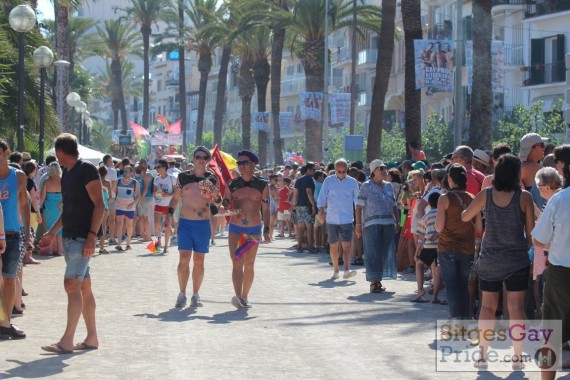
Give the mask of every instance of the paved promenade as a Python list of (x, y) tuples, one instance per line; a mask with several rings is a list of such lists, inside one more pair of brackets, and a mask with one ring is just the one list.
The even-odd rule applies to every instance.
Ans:
[[(142, 243), (134, 243), (132, 251), (93, 257), (91, 268), (97, 308), (100, 349), (59, 356), (42, 353), (40, 346), (58, 341), (65, 327), (66, 298), (62, 286), (64, 258), (42, 258), (42, 265), (26, 266), (24, 288), (31, 294), (23, 300), (28, 306), (24, 317), (14, 319), (14, 323), (26, 331), (28, 338), (22, 341), (0, 341), (0, 378), (125, 379), (497, 379), (539, 379), (539, 373), (443, 373), (435, 371), (434, 320), (446, 318), (447, 306), (409, 303), (416, 285), (411, 275), (384, 283), (387, 293), (369, 294), (363, 267), (356, 267), (358, 274), (354, 281), (328, 280), (332, 272), (325, 254), (299, 254), (290, 249), (294, 242), (286, 238), (261, 247), (256, 264), (256, 277), (249, 299), (254, 307), (247, 311), (235, 309), (230, 302), (232, 296), (231, 269), (226, 238), (219, 238), (206, 259), (206, 273), (201, 295), (204, 308), (178, 310), (173, 308), (178, 292), (176, 273), (178, 254), (174, 248), (166, 255), (151, 255)], [(81, 320), (76, 339), (77, 343), (84, 337), (85, 329)]]

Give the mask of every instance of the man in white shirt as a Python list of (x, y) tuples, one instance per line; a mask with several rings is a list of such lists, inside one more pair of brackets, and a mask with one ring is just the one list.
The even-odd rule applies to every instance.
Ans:
[(164, 248), (163, 253), (166, 253), (170, 242), (170, 236), (172, 232), (172, 227), (170, 222), (170, 218), (166, 218), (170, 202), (174, 194), (176, 181), (175, 177), (167, 173), (167, 164), (166, 160), (159, 160), (156, 167), (158, 174), (154, 180), (154, 198), (155, 202), (154, 211), (154, 232), (157, 237), (161, 237), (161, 222), (164, 217), (165, 238), (163, 241)]
[[(356, 271), (350, 271), (350, 247), (353, 234), (354, 208), (359, 192), (358, 182), (353, 178), (347, 175), (348, 169), (348, 163), (345, 159), (340, 159), (335, 162), (335, 175), (331, 175), (326, 178), (323, 183), (318, 197), (317, 206), (319, 210), (318, 216), (323, 224), (326, 219), (328, 235), (328, 241), (330, 245), (330, 254), (334, 271), (331, 279), (335, 280), (339, 278), (339, 254), (338, 250), (340, 242), (343, 251), (344, 271), (343, 279), (348, 279), (356, 275)], [(325, 213), (325, 205), (327, 209)]]
[(108, 204), (109, 208), (109, 217), (108, 221), (109, 225), (109, 245), (116, 245), (115, 234), (115, 225), (116, 209), (115, 204), (118, 179), (117, 172), (114, 167), (112, 157), (109, 155), (105, 155), (103, 158), (103, 163), (107, 169), (107, 174), (106, 178), (111, 184), (111, 188), (109, 194)]

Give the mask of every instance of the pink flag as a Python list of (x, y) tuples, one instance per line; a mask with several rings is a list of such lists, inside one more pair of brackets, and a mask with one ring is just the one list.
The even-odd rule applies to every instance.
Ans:
[(180, 119), (169, 126), (168, 131), (168, 133), (173, 134), (181, 134), (181, 119)]
[(141, 139), (143, 135), (148, 135), (150, 134), (148, 130), (147, 130), (143, 127), (131, 121), (129, 121), (129, 124), (134, 133), (136, 141)]

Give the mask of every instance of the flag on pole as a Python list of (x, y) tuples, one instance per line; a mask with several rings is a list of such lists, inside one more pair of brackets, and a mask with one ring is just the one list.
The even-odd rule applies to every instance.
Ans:
[(217, 176), (220, 183), (220, 193), (223, 197), (224, 192), (227, 185), (232, 179), (231, 171), (229, 169), (217, 144), (216, 144), (214, 148), (211, 153), (212, 154), (212, 158), (209, 163), (209, 167)]
[(167, 132), (170, 127), (170, 125), (167, 119), (162, 115), (157, 115), (156, 118), (157, 122), (158, 122), (163, 126), (163, 130)]
[(131, 121), (129, 121), (129, 124), (135, 136), (135, 138), (137, 141), (141, 139), (143, 137), (141, 136), (150, 135), (149, 131), (140, 125), (137, 124)]
[(261, 241), (255, 239), (251, 236), (245, 233), (242, 233), (237, 245), (234, 253), (236, 258), (236, 259), (241, 257), (244, 253), (252, 247), (259, 243)]
[(171, 134), (181, 134), (181, 121), (182, 121), (181, 119), (172, 124), (167, 128), (168, 133)]

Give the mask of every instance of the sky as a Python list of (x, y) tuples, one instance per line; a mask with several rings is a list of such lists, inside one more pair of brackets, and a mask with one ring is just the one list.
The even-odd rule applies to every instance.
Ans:
[(38, 0), (38, 5), (39, 13), (38, 18), (39, 20), (48, 19), (54, 19), (54, 8), (52, 3), (51, 0)]

